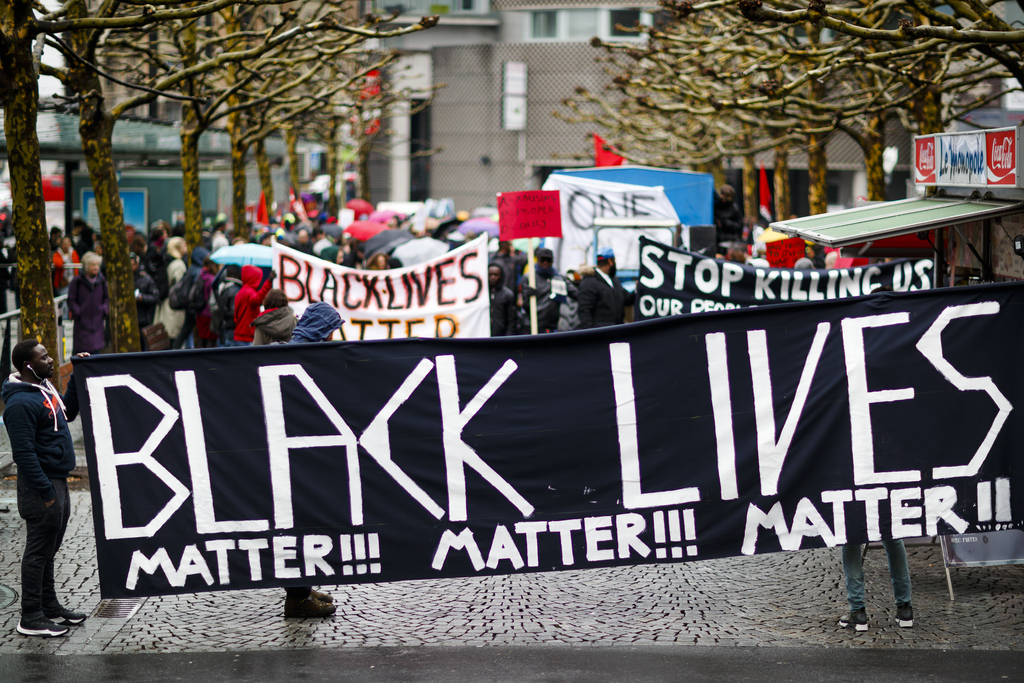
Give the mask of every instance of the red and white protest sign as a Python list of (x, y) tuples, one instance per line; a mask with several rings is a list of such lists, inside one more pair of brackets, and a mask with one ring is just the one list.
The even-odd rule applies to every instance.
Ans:
[(806, 245), (803, 239), (797, 238), (791, 238), (767, 243), (766, 257), (772, 267), (793, 268), (796, 262), (800, 259), (806, 257)]
[(1016, 171), (1016, 129), (986, 132), (987, 164), (987, 171), (986, 175), (987, 185), (1001, 185), (1016, 186), (1017, 182)]
[(562, 237), (560, 199), (559, 191), (524, 191), (501, 193), (497, 195), (499, 218), (500, 239), (504, 241), (522, 238)]
[(920, 184), (934, 184), (936, 180), (935, 136), (922, 136), (915, 138), (915, 183)]

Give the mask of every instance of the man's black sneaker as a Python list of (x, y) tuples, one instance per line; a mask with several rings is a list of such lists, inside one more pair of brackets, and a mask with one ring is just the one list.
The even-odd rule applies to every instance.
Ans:
[(27, 620), (22, 618), (17, 627), (17, 632), (23, 635), (30, 636), (51, 637), (64, 636), (69, 630), (67, 627), (58, 625), (46, 618), (42, 618)]
[(335, 613), (336, 608), (333, 604), (320, 601), (311, 594), (307, 597), (301, 600), (291, 598), (287, 598), (285, 602), (284, 617), (297, 617), (301, 618), (316, 617), (326, 617)]
[(44, 615), (46, 619), (49, 619), (58, 624), (67, 626), (78, 625), (86, 621), (87, 615), (80, 613), (73, 612), (61, 606), (53, 610), (44, 609)]
[(852, 611), (847, 615), (840, 618), (839, 624), (842, 628), (851, 629), (858, 631), (868, 631), (868, 619), (864, 609)]
[(902, 628), (908, 628), (913, 627), (914, 620), (913, 619), (913, 612), (912, 608), (909, 604), (907, 605), (897, 606), (897, 619), (898, 625)]

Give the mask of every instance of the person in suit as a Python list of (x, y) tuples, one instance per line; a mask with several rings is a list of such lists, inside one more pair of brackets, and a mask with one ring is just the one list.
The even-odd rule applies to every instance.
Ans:
[(626, 292), (617, 277), (614, 251), (608, 247), (598, 250), (596, 268), (583, 270), (584, 276), (578, 288), (578, 312), (580, 323), (580, 329), (587, 329), (622, 324), (624, 320), (625, 306), (632, 306), (635, 300), (635, 292)]

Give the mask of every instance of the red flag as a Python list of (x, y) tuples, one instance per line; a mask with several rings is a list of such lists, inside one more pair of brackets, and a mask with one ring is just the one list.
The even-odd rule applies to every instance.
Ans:
[(595, 166), (600, 167), (622, 165), (626, 159), (616, 154), (614, 148), (606, 143), (605, 140), (596, 134), (593, 134), (595, 153), (594, 151), (595, 162)]
[(759, 176), (759, 213), (767, 223), (770, 223), (772, 214), (771, 207), (771, 194), (768, 182), (766, 171), (763, 165), (761, 164)]
[(260, 197), (257, 206), (256, 218), (255, 223), (263, 225), (269, 225), (269, 214), (266, 201), (265, 194), (261, 191)]
[(296, 214), (299, 219), (304, 222), (308, 221), (308, 217), (306, 213), (304, 205), (300, 198), (296, 198), (294, 190), (295, 189), (289, 188), (289, 204), (294, 214)]

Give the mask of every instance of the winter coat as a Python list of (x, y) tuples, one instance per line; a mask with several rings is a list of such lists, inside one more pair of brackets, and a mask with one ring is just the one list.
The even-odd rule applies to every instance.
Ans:
[(743, 216), (738, 206), (733, 202), (725, 202), (716, 198), (713, 208), (714, 221), (717, 229), (716, 238), (718, 242), (735, 241), (742, 239), (743, 225)]
[(152, 277), (140, 267), (135, 274), (134, 280), (135, 288), (138, 292), (137, 301), (138, 320), (140, 329), (147, 327), (153, 324), (157, 306), (159, 302), (159, 296), (156, 284)]
[(70, 264), (80, 264), (79, 254), (73, 249), (68, 254), (59, 250), (54, 251), (52, 256), (53, 268), (53, 286), (55, 291), (60, 290), (70, 285), (71, 280), (76, 276), (73, 271), (69, 276), (64, 267)]
[(253, 346), (269, 345), (276, 341), (287, 342), (291, 340), (293, 331), (298, 321), (290, 307), (286, 306), (265, 311), (253, 321), (254, 335)]
[[(156, 316), (155, 321), (163, 324), (168, 335), (172, 339), (176, 338), (180, 333), (185, 321), (186, 314), (185, 310), (175, 310), (170, 307), (169, 299), (165, 298), (160, 304)], [(173, 287), (186, 273), (187, 269), (182, 259), (174, 259), (167, 265), (167, 274), (169, 286)]]
[[(538, 331), (552, 331), (557, 330), (559, 321), (561, 304), (563, 299), (576, 299), (578, 294), (577, 286), (560, 275), (546, 276), (537, 273), (535, 277), (536, 289)], [(523, 294), (523, 304), (527, 319), (529, 319), (529, 284), (528, 277), (523, 277), (520, 288)], [(565, 283), (567, 293), (565, 297), (552, 298), (552, 280), (557, 280)]]
[(496, 337), (513, 335), (516, 331), (516, 298), (512, 291), (504, 285), (504, 270), (503, 277), (496, 287), (490, 289), (490, 337)]
[(210, 324), (217, 326), (221, 340), (233, 340), (235, 327), (234, 310), (236, 296), (241, 288), (241, 281), (233, 278), (226, 278), (217, 287), (217, 302), (218, 310)]
[(610, 276), (612, 287), (592, 267), (581, 270), (584, 277), (578, 288), (578, 311), (581, 330), (620, 324), (624, 323), (624, 307), (633, 305), (635, 298), (635, 292), (626, 292), (616, 276)]
[(338, 329), (344, 321), (336, 309), (324, 302), (316, 302), (306, 308), (292, 333), (292, 337), (289, 343), (312, 343), (324, 341), (330, 338), (334, 331)]
[(252, 342), (255, 331), (252, 324), (258, 315), (264, 298), (272, 287), (272, 283), (269, 279), (257, 290), (262, 277), (262, 272), (258, 267), (250, 265), (243, 265), (241, 271), (242, 286), (236, 296), (234, 314), (235, 324), (234, 339), (237, 341)]
[(522, 253), (514, 253), (509, 255), (497, 254), (491, 256), (490, 263), (498, 265), (502, 268), (504, 275), (504, 285), (510, 288), (513, 292), (517, 291), (519, 280), (527, 264), (527, 255)]
[(73, 337), (75, 353), (100, 351), (104, 346), (104, 319), (108, 314), (108, 291), (105, 279), (101, 273), (91, 282), (83, 273), (73, 279), (68, 291), (67, 303), (74, 319), (74, 333)]
[(5, 404), (3, 420), (9, 436), (13, 458), (18, 467), (18, 476), (26, 479), (31, 487), (47, 502), (57, 496), (49, 479), (65, 479), (76, 464), (73, 442), (67, 422), (77, 417), (79, 408), (74, 376), (69, 381), (67, 391), (61, 400), (55, 388), (47, 381), (41, 384), (25, 383), (15, 372), (6, 379), (0, 391)]

